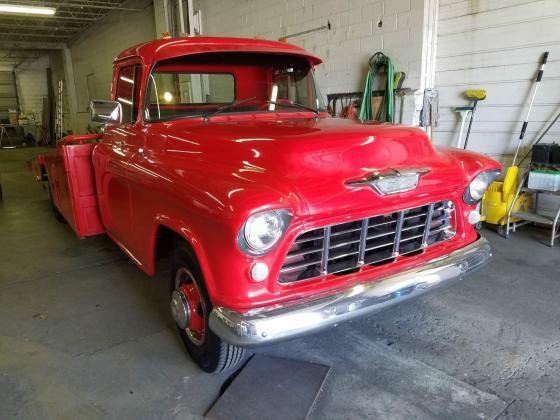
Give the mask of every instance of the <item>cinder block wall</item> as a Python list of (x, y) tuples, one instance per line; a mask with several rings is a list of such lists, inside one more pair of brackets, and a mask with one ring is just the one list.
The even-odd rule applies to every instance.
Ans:
[(283, 36), (325, 25), (329, 19), (333, 29), (291, 38), (289, 42), (304, 47), (324, 59), (324, 63), (318, 68), (317, 77), (323, 94), (358, 91), (362, 91), (369, 58), (377, 51), (382, 51), (393, 59), (396, 70), (406, 71), (407, 77), (404, 86), (414, 89), (420, 88), (424, 0), (209, 0), (195, 0), (194, 7), (202, 11), (203, 31), (205, 35), (235, 36), (277, 39)]
[[(70, 45), (76, 88), (78, 105), (77, 124), (78, 132), (83, 133), (90, 122), (88, 107), (90, 99), (109, 99), (112, 76), (112, 64), (115, 56), (123, 50), (133, 45), (150, 40), (156, 37), (153, 5), (151, 1), (139, 0), (140, 1), (129, 2), (126, 6), (141, 9), (137, 12), (121, 11), (113, 11), (98, 23), (86, 31)], [(96, 98), (89, 98), (87, 82), (88, 76), (95, 81), (92, 94)]]

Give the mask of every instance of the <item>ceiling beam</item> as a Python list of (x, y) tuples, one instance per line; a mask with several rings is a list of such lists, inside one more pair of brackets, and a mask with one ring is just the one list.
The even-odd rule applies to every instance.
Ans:
[[(5, 37), (3, 38), (9, 37), (26, 38), (24, 37), (54, 38), (65, 39), (69, 37), (69, 35), (67, 34), (36, 34), (27, 32), (25, 33), (2, 32), (0, 32), (0, 33), (0, 37)], [(6, 46), (2, 44), (2, 48)]]
[[(76, 24), (80, 24), (84, 21), (93, 21), (97, 19), (93, 17), (69, 16), (64, 15), (59, 15), (47, 18), (31, 16), (18, 16), (17, 21), (34, 22), (47, 22), (55, 24), (59, 21), (75, 21)], [(15, 17), (10, 16), (9, 18), (5, 16), (0, 16), (0, 19), (5, 19), (16, 20)]]
[(55, 42), (33, 41), (7, 40), (2, 39), (2, 49), (23, 50), (62, 50), (66, 45), (62, 42)]
[(86, 1), (80, 2), (79, 3), (75, 2), (61, 1), (57, 2), (51, 1), (44, 1), (22, 0), (18, 0), (18, 3), (34, 6), (50, 7), (63, 8), (94, 9), (98, 9), (110, 11), (110, 10), (133, 11), (140, 11), (143, 9), (124, 7), (120, 6), (120, 2), (114, 5), (106, 4), (91, 3)]
[(57, 26), (64, 25), (65, 28), (74, 29), (80, 29), (84, 26), (83, 22), (76, 22), (59, 20), (46, 22), (47, 21), (33, 21), (13, 19), (3, 19), (0, 15), (0, 27), (5, 27), (5, 25), (9, 25), (30, 26), (34, 28), (38, 25), (41, 27), (52, 27), (53, 24)]
[(54, 28), (49, 26), (25, 25), (14, 25), (10, 24), (0, 23), (0, 27), (3, 29), (7, 28), (10, 29), (27, 29), (43, 31), (58, 31), (75, 32), (80, 30), (81, 28), (77, 27), (73, 28), (57, 27)]

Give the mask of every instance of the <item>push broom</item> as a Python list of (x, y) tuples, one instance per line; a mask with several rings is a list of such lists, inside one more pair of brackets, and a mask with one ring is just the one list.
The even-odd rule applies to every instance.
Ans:
[(468, 142), (475, 113), (478, 101), (484, 100), (486, 97), (486, 91), (481, 89), (469, 89), (464, 92), (464, 96), (468, 99), (473, 101), (472, 107), (464, 107), (455, 109), (464, 115), (461, 126), (459, 137), (459, 143), (461, 137), (466, 115), (462, 113), (466, 110), (468, 115), (468, 112), (467, 108), (470, 108), (471, 114), (463, 149), (466, 149)]

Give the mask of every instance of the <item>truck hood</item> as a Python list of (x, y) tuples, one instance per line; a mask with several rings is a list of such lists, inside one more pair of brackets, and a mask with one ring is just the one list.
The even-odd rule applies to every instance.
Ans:
[[(158, 130), (165, 139), (164, 153), (184, 157), (191, 161), (190, 168), (200, 165), (201, 171), (218, 179), (229, 180), (224, 183), (211, 181), (207, 183), (213, 186), (212, 194), (227, 200), (233, 187), (249, 190), (257, 188), (273, 189), (286, 196), (295, 194), (305, 205), (310, 213), (323, 212), (363, 204), (371, 206), (372, 198), (383, 200), (380, 196), (374, 197), (370, 186), (349, 188), (348, 181), (364, 179), (373, 174), (390, 170), (421, 168), (429, 170), (421, 179), (418, 187), (414, 191), (390, 197), (392, 201), (409, 199), (409, 195), (427, 194), (434, 189), (441, 190), (462, 188), (468, 174), (459, 167), (457, 158), (453, 154), (437, 150), (423, 131), (415, 128), (388, 124), (363, 124), (355, 121), (332, 118), (306, 119), (236, 121), (227, 119), (205, 123), (195, 123), (184, 121), (168, 123), (164, 130)], [(482, 167), (486, 164), (483, 158), (477, 166)]]

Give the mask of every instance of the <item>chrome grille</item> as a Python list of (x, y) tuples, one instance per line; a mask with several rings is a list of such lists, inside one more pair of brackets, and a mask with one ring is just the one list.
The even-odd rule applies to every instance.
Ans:
[(391, 213), (329, 226), (308, 231), (298, 236), (291, 246), (281, 270), (279, 279), (280, 283), (290, 283), (329, 274), (346, 274), (356, 271), (363, 265), (374, 265), (390, 263), (398, 255), (409, 255), (420, 252), (426, 247), (449, 238), (453, 236), (455, 227), (452, 225), (454, 206), (451, 201), (442, 201)]

